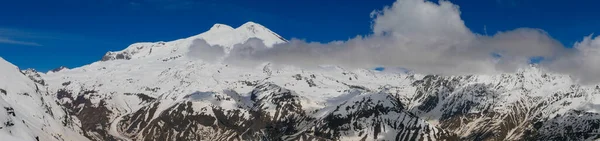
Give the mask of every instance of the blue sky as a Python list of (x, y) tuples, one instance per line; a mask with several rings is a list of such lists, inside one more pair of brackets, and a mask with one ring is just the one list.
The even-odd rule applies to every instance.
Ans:
[[(391, 5), (395, 0), (349, 0), (345, 1), (333, 0), (257, 0), (253, 1), (243, 0), (59, 0), (55, 1), (39, 0), (26, 0), (12, 1), (4, 0), (0, 6), (0, 56), (22, 68), (33, 68), (44, 71), (60, 66), (75, 67), (91, 63), (98, 60), (108, 51), (120, 50), (135, 42), (148, 41), (167, 41), (186, 37), (204, 32), (215, 23), (223, 23), (236, 27), (248, 21), (260, 23), (286, 38), (298, 38), (310, 41), (327, 42), (335, 40), (345, 40), (360, 35), (366, 35), (370, 33), (371, 20), (370, 13), (387, 5)], [(571, 45), (586, 36), (600, 31), (600, 17), (594, 10), (600, 2), (588, 0), (566, 2), (562, 1), (545, 0), (449, 0), (453, 3), (460, 6), (461, 16), (465, 23), (472, 31), (482, 34), (492, 34), (521, 27), (539, 28), (544, 30), (567, 46)]]

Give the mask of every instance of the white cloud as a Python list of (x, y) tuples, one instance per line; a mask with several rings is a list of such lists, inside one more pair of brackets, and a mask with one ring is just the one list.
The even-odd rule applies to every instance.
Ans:
[(460, 17), (460, 12), (457, 6), (447, 1), (441, 1), (437, 4), (432, 2), (420, 0), (398, 0), (390, 7), (386, 7), (380, 11), (374, 11), (371, 14), (374, 19), (372, 28), (375, 35), (391, 34), (401, 39), (404, 39), (412, 41), (427, 42), (446, 43), (452, 44), (454, 43), (472, 39), (473, 35), (465, 25), (463, 21)]
[(583, 83), (595, 83), (600, 82), (600, 39), (597, 35), (594, 39), (592, 34), (591, 36), (584, 37), (583, 41), (579, 42), (575, 44), (573, 49), (566, 51), (565, 50), (565, 54), (558, 57), (554, 60), (546, 63), (543, 65), (551, 70), (563, 73), (566, 73), (572, 76), (577, 80)]
[[(277, 64), (296, 65), (306, 67), (314, 67), (318, 65), (337, 65), (347, 67), (353, 67), (368, 68), (381, 66), (406, 68), (419, 73), (450, 74), (463, 74), (509, 72), (528, 65), (530, 57), (537, 56), (550, 57), (557, 53), (563, 47), (555, 40), (550, 37), (543, 31), (535, 29), (520, 29), (499, 33), (493, 36), (485, 36), (472, 33), (465, 25), (461, 18), (458, 6), (446, 1), (440, 1), (439, 4), (422, 0), (399, 0), (391, 6), (372, 13), (373, 21), (373, 34), (365, 37), (357, 37), (344, 42), (318, 43), (310, 43), (300, 40), (293, 39), (289, 43), (276, 45), (272, 48), (267, 48), (254, 42), (247, 43), (234, 48), (242, 51), (232, 51), (228, 62), (243, 61), (247, 64), (249, 60), (260, 62), (271, 62)], [(499, 58), (492, 57), (492, 52), (503, 56)]]
[(211, 62), (215, 62), (219, 60), (225, 54), (222, 46), (213, 46), (209, 45), (206, 41), (201, 39), (198, 39), (193, 41), (188, 53), (188, 56), (201, 59), (205, 61)]
[(320, 65), (336, 65), (345, 67), (364, 68), (372, 68), (382, 66), (390, 68), (405, 68), (417, 73), (434, 74), (445, 74), (449, 75), (514, 72), (520, 68), (528, 67), (532, 57), (542, 57), (546, 60), (539, 65), (552, 71), (567, 73), (584, 82), (600, 82), (600, 64), (600, 38), (586, 37), (583, 41), (576, 44), (574, 49), (567, 49), (544, 31), (539, 29), (523, 28), (497, 33), (493, 36), (481, 35), (471, 32), (460, 17), (459, 7), (447, 1), (441, 1), (437, 3), (421, 0), (398, 0), (391, 6), (379, 11), (372, 12), (373, 22), (373, 34), (364, 37), (360, 36), (343, 42), (337, 41), (329, 43), (316, 43), (293, 39), (289, 42), (268, 48), (258, 40), (253, 39), (243, 44), (236, 45), (229, 55), (224, 59), (227, 63), (238, 64), (254, 65), (264, 62), (270, 62), (276, 65), (294, 65), (304, 67), (316, 67)]

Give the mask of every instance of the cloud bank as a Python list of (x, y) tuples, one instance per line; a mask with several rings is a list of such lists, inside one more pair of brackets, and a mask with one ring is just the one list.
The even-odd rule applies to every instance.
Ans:
[(585, 82), (600, 81), (600, 79), (590, 79), (586, 77), (600, 75), (600, 66), (594, 64), (600, 60), (600, 39), (589, 36), (575, 45), (574, 49), (568, 49), (550, 36), (544, 31), (539, 29), (523, 28), (497, 33), (492, 36), (481, 35), (474, 33), (467, 28), (460, 16), (459, 7), (447, 1), (432, 2), (423, 0), (398, 0), (392, 5), (371, 13), (372, 20), (372, 35), (358, 36), (343, 42), (317, 43), (293, 39), (289, 43), (279, 44), (272, 47), (267, 47), (258, 39), (252, 39), (243, 44), (236, 45), (229, 54), (223, 54), (225, 63), (253, 65), (264, 62), (268, 62), (281, 65), (294, 65), (304, 67), (315, 67), (319, 65), (336, 65), (344, 67), (360, 68), (389, 67), (401, 67), (419, 73), (449, 75), (472, 74), (487, 74), (513, 72), (520, 68), (528, 67), (532, 57), (545, 59), (540, 65), (551, 70), (570, 74)]
[(224, 48), (216, 45), (214, 46), (209, 45), (206, 41), (201, 39), (196, 39), (198, 40), (194, 40), (190, 46), (188, 54), (188, 56), (194, 57), (210, 62), (215, 62), (225, 55)]
[(542, 65), (550, 70), (571, 75), (575, 79), (583, 83), (600, 83), (600, 37), (596, 36), (594, 39), (592, 34), (588, 36), (583, 38), (583, 41), (575, 43), (573, 49), (566, 51), (564, 55), (558, 57), (554, 60), (542, 63), (544, 64)]

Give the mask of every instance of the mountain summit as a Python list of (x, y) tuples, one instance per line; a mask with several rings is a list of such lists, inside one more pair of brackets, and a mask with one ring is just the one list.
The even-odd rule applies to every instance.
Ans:
[(283, 38), (269, 29), (259, 24), (252, 22), (248, 22), (235, 29), (230, 26), (223, 24), (215, 24), (206, 32), (186, 38), (167, 42), (157, 42), (151, 43), (147, 42), (143, 43), (137, 43), (133, 44), (121, 51), (107, 52), (105, 56), (102, 57), (102, 61), (117, 60), (122, 59), (126, 60), (143, 58), (154, 57), (160, 57), (165, 58), (182, 55), (189, 52), (189, 46), (193, 44), (197, 40), (202, 40), (212, 46), (220, 46), (224, 48), (225, 53), (230, 52), (234, 45), (246, 42), (247, 41), (252, 38), (260, 39), (267, 47), (271, 47), (276, 44), (288, 42)]

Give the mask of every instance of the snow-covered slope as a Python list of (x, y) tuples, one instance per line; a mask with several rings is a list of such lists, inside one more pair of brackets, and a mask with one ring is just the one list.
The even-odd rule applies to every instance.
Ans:
[(68, 118), (61, 108), (54, 102), (54, 96), (48, 93), (42, 83), (32, 81), (28, 76), (32, 78), (36, 77), (36, 73), (33, 69), (23, 73), (15, 66), (1, 58), (0, 59), (0, 106), (3, 108), (0, 108), (0, 136), (1, 140), (17, 141), (32, 140), (67, 140), (78, 141), (89, 140), (79, 133), (79, 130), (69, 128), (72, 126), (64, 124), (65, 118)]
[[(62, 116), (55, 116), (67, 126), (58, 129), (71, 129), (92, 140), (321, 140), (575, 140), (598, 139), (600, 120), (598, 109), (600, 88), (594, 85), (578, 85), (567, 75), (548, 73), (534, 66), (522, 69), (519, 73), (490, 75), (442, 76), (385, 72), (363, 69), (348, 69), (332, 66), (307, 69), (290, 66), (273, 67), (269, 62), (253, 67), (232, 65), (217, 61), (200, 60), (187, 54), (195, 40), (202, 39), (208, 44), (221, 46), (228, 50), (253, 38), (261, 39), (269, 47), (286, 41), (263, 26), (249, 22), (236, 29), (218, 23), (208, 31), (196, 36), (168, 42), (136, 43), (121, 51), (107, 53), (102, 60), (82, 67), (62, 70), (45, 74), (29, 71), (15, 78), (0, 80), (1, 88), (12, 91), (44, 89), (53, 108), (62, 109)], [(24, 83), (9, 83), (14, 79)]]

